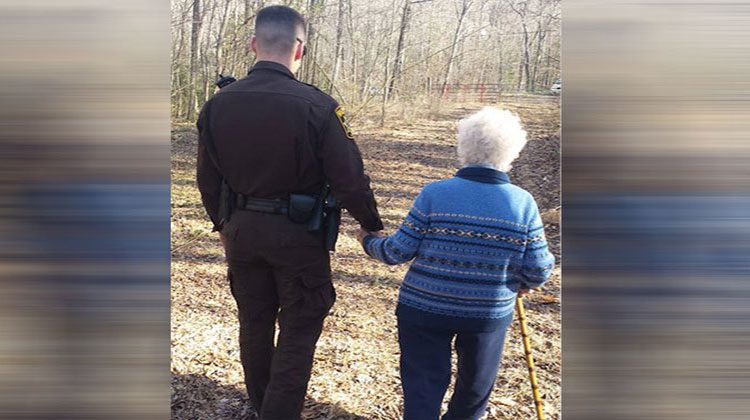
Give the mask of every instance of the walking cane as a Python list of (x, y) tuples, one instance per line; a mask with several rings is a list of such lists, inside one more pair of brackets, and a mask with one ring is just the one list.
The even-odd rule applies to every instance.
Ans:
[(519, 296), (516, 301), (516, 309), (518, 313), (521, 332), (527, 364), (536, 410), (538, 420), (544, 420), (543, 404), (540, 396), (537, 379), (535, 371), (535, 366), (533, 357), (531, 347), (523, 302), (523, 298)]

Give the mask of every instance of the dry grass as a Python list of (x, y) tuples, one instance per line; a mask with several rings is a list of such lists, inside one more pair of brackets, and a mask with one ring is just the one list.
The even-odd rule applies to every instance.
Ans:
[[(172, 274), (172, 416), (176, 419), (213, 419), (248, 418), (237, 340), (238, 328), (235, 316), (235, 305), (227, 285), (222, 252), (215, 234), (211, 234), (194, 182), (196, 135), (192, 126), (174, 126), (172, 143), (172, 231), (173, 251)], [(354, 237), (355, 225), (351, 217), (345, 216), (333, 265), (338, 300), (327, 321), (317, 348), (313, 373), (303, 419), (398, 419), (401, 415), (402, 400), (399, 380), (397, 332), (394, 313), (398, 287), (407, 266), (389, 267), (364, 257)], [(434, 109), (431, 115), (393, 122), (383, 128), (376, 128), (364, 117), (354, 128), (371, 178), (387, 230), (392, 231), (399, 225), (422, 186), (431, 181), (452, 176), (456, 169), (454, 144), (455, 124), (458, 118), (480, 108), (481, 104), (443, 104), (442, 109)], [(545, 218), (547, 234), (553, 251), (559, 259), (559, 104), (556, 97), (511, 97), (499, 105), (519, 113), (532, 139), (511, 173), (512, 181), (535, 194)], [(541, 388), (548, 418), (557, 420), (560, 415), (560, 277), (558, 268), (543, 292), (530, 297), (526, 303)], [(518, 328), (514, 323), (509, 334), (503, 363), (489, 407), (488, 419), (530, 419), (535, 417)]]

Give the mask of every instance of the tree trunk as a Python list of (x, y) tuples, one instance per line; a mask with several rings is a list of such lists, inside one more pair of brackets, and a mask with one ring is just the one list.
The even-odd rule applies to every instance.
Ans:
[[(381, 86), (382, 94), (380, 124), (381, 127), (385, 125), (387, 109), (387, 105), (389, 98), (388, 86), (390, 78), (390, 73), (389, 58), (391, 49), (390, 34), (393, 33), (393, 25), (394, 19), (390, 19), (389, 22), (388, 29), (385, 33), (385, 52), (383, 60), (384, 78)], [(396, 1), (394, 0), (393, 3), (392, 10), (395, 10), (396, 6)]]
[(403, 63), (403, 57), (404, 43), (411, 12), (411, 0), (406, 0), (404, 4), (396, 49), (393, 69), (388, 87), (389, 92), (392, 93), (395, 87), (397, 80), (400, 76), (401, 70)]
[[(356, 86), (356, 84), (359, 68), (359, 55), (354, 51), (360, 51), (356, 44), (356, 37), (355, 39), (353, 24), (354, 20), (352, 2), (351, 0), (347, 1), (347, 8), (346, 12), (347, 16), (347, 23), (346, 27), (349, 44), (348, 52), (349, 50), (349, 77), (351, 77), (352, 82), (352, 86)], [(352, 92), (352, 98), (356, 97), (356, 93)]]
[(224, 65), (222, 52), (223, 52), (222, 44), (224, 39), (224, 32), (229, 8), (231, 0), (225, 0), (224, 9), (220, 20), (215, 48), (216, 60), (216, 71), (215, 69), (216, 76), (224, 72)]
[(525, 18), (522, 23), (523, 37), (523, 55), (521, 64), (522, 66), (523, 74), (519, 76), (524, 76), (524, 90), (528, 91), (530, 86), (529, 79), (530, 75), (529, 66), (529, 37), (527, 24)]
[(452, 46), (442, 84), (441, 91), (441, 95), (444, 95), (451, 75), (457, 50), (458, 49), (459, 39), (465, 17), (471, 4), (471, 0), (463, 0), (462, 7), (459, 13), (456, 29), (454, 33)]
[[(553, 81), (556, 76), (556, 72), (553, 67), (551, 63), (550, 54), (551, 52), (548, 44), (546, 56), (545, 71), (545, 87), (549, 88)], [(547, 43), (550, 44), (550, 42)]]
[(193, 11), (190, 54), (189, 77), (189, 97), (187, 111), (187, 119), (192, 122), (195, 118), (196, 110), (196, 98), (197, 92), (196, 85), (198, 50), (198, 44), (202, 18), (201, 13), (200, 0), (193, 0)]
[(316, 54), (316, 30), (314, 21), (317, 13), (316, 9), (318, 4), (317, 0), (310, 0), (307, 5), (306, 20), (306, 28), (305, 26), (307, 55), (301, 66), (300, 73), (300, 79), (309, 83), (314, 83), (314, 66)]
[(333, 69), (330, 81), (328, 92), (330, 94), (332, 93), (334, 85), (337, 79), (341, 65), (342, 57), (342, 40), (343, 36), (345, 7), (344, 0), (339, 0), (338, 5), (338, 18), (336, 34), (336, 38), (334, 52), (335, 55)]
[(542, 49), (544, 42), (546, 38), (545, 33), (543, 30), (543, 24), (540, 17), (540, 19), (537, 24), (537, 38), (536, 49), (534, 57), (534, 62), (531, 79), (531, 89), (534, 90), (538, 87), (538, 73), (539, 67), (541, 63)]
[(382, 86), (382, 97), (381, 106), (380, 125), (382, 128), (385, 124), (387, 104), (389, 97), (388, 87), (389, 73), (389, 67), (387, 58), (389, 53), (389, 47), (386, 52), (386, 58), (384, 61), (384, 72), (385, 70), (384, 78), (384, 82)]
[(250, 42), (253, 32), (254, 23), (252, 20), (257, 12), (258, 1), (244, 0), (243, 17), (243, 36), (242, 49), (244, 60), (243, 73), (247, 72), (252, 65), (253, 58), (254, 54), (250, 46)]
[(181, 13), (179, 28), (176, 35), (177, 41), (173, 47), (172, 60), (172, 117), (181, 118), (184, 116), (185, 93), (186, 91), (183, 70), (182, 56), (183, 58), (186, 42), (185, 25), (185, 21), (188, 15), (187, 8)]
[[(197, 110), (209, 99), (213, 84), (213, 80), (209, 76), (209, 69), (211, 68), (211, 64), (209, 60), (209, 50), (211, 50), (210, 35), (213, 33), (214, 23), (216, 15), (216, 4), (212, 3), (204, 37), (204, 41), (200, 48), (200, 52), (202, 67), (202, 75), (203, 79), (202, 84), (202, 94), (201, 101), (195, 105)], [(207, 0), (203, 4), (203, 15), (205, 16), (208, 11), (209, 1)]]
[[(498, 93), (498, 98), (495, 100), (499, 100), (499, 96), (503, 89), (504, 73), (503, 75), (504, 69), (503, 52), (502, 48), (499, 48), (497, 53), (498, 63), (497, 83), (498, 87), (497, 89)], [(499, 44), (502, 45), (502, 43)]]

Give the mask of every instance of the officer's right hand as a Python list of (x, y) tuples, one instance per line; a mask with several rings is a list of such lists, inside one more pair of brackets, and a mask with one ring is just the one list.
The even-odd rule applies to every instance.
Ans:
[(385, 235), (382, 231), (378, 231), (372, 232), (373, 231), (368, 231), (360, 227), (357, 233), (357, 239), (360, 243), (360, 244), (364, 246), (364, 238), (367, 236), (384, 237), (388, 235)]
[(363, 246), (364, 246), (364, 239), (369, 233), (369, 232), (360, 227), (357, 232), (356, 237), (359, 243)]

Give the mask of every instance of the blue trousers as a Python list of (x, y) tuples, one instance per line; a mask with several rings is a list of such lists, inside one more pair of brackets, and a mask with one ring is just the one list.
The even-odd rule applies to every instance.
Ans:
[(433, 328), (411, 324), (400, 319), (398, 323), (401, 354), (400, 362), (401, 378), (404, 395), (404, 420), (435, 420), (440, 419), (442, 401), (451, 380), (451, 345), (454, 338), (458, 361), (457, 378), (454, 392), (443, 420), (475, 420), (484, 415), (495, 381), (500, 364), (506, 332), (513, 318), (513, 313), (504, 319), (500, 327), (495, 330), (487, 332), (472, 332)]

